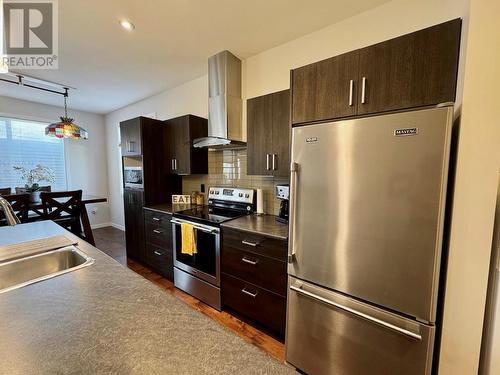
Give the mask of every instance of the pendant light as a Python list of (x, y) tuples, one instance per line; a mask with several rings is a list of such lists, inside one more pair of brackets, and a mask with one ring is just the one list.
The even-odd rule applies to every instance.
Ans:
[(67, 106), (68, 88), (64, 88), (65, 91), (64, 96), (64, 109), (65, 113), (63, 117), (60, 117), (60, 122), (50, 124), (50, 125), (45, 128), (45, 135), (59, 138), (78, 139), (88, 139), (88, 132), (84, 129), (73, 122), (73, 119), (68, 117), (67, 112)]

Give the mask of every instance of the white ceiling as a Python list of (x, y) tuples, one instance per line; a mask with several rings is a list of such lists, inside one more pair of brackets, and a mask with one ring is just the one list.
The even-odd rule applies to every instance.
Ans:
[[(107, 113), (154, 94), (206, 74), (208, 57), (226, 48), (243, 59), (381, 4), (388, 0), (163, 0), (59, 0), (59, 70), (22, 71), (26, 74), (78, 88), (70, 93), (69, 107), (97, 113)], [(9, 96), (49, 104), (62, 105), (62, 98), (57, 95), (42, 93), (26, 88), (0, 83), (0, 95)], [(127, 18), (135, 24), (136, 30), (132, 32), (124, 31), (118, 24), (118, 19)]]

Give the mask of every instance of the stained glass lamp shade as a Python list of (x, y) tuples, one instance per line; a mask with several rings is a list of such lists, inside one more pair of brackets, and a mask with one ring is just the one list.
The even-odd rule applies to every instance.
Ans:
[(45, 128), (45, 133), (47, 136), (51, 136), (59, 138), (80, 139), (88, 139), (88, 132), (84, 129), (73, 122), (73, 119), (67, 116), (67, 112), (66, 95), (64, 101), (65, 116), (60, 117), (60, 122), (50, 124), (50, 125)]

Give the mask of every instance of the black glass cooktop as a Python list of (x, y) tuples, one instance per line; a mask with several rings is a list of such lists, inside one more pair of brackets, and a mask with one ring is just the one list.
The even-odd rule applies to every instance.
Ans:
[(209, 224), (219, 224), (232, 219), (246, 215), (248, 213), (244, 211), (216, 207), (210, 206), (200, 206), (174, 213), (173, 216), (199, 222), (203, 222)]

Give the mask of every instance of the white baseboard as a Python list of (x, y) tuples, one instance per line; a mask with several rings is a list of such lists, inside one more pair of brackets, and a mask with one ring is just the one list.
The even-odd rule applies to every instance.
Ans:
[(108, 223), (110, 222), (106, 223), (96, 224), (91, 225), (92, 230), (93, 229), (96, 229), (106, 227), (112, 226), (112, 223)]
[(122, 231), (125, 231), (125, 227), (122, 225), (117, 224), (113, 223), (110, 223), (110, 227), (111, 226)]
[(125, 227), (122, 225), (117, 224), (109, 222), (108, 223), (104, 223), (91, 225), (92, 230), (93, 229), (97, 229), (107, 227), (113, 227), (122, 231), (125, 231)]

